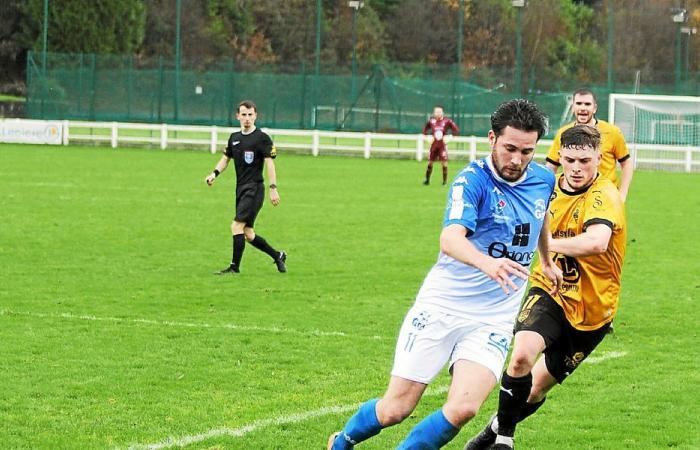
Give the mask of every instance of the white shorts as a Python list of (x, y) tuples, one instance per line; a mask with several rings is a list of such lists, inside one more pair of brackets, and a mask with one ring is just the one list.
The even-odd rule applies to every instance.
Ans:
[(449, 368), (458, 360), (467, 360), (483, 365), (493, 373), (498, 381), (501, 376), (513, 334), (512, 327), (496, 326), (449, 314), (431, 306), (414, 305), (407, 313), (400, 331), (396, 347), (392, 375), (413, 381), (428, 384), (434, 379), (449, 359)]

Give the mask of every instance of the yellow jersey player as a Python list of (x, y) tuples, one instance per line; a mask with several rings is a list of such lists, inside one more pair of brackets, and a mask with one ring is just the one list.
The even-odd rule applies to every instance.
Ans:
[[(623, 135), (619, 128), (605, 121), (596, 118), (597, 104), (594, 94), (589, 89), (580, 89), (574, 92), (572, 108), (574, 115), (575, 121), (561, 127), (555, 136), (546, 158), (546, 166), (556, 173), (557, 169), (560, 165), (559, 151), (561, 147), (561, 136), (564, 131), (576, 125), (587, 125), (597, 128), (601, 135), (601, 141), (600, 150), (602, 159), (598, 170), (601, 175), (611, 180), (614, 184), (619, 185), (619, 189), (623, 202), (626, 200), (633, 175), (633, 164)], [(619, 182), (617, 176), (617, 162), (621, 168), (621, 176)]]
[(558, 179), (548, 211), (552, 238), (549, 244), (550, 256), (562, 270), (564, 279), (559, 293), (553, 296), (548, 293), (552, 285), (537, 265), (534, 269), (531, 287), (518, 315), (515, 327), (514, 347), (508, 367), (502, 378), (498, 411), (484, 430), (467, 444), (466, 450), (490, 449), (512, 450), (516, 424), (535, 412), (544, 402), (548, 391), (572, 373), (603, 339), (617, 311), (622, 267), (626, 243), (626, 224), (623, 199), (613, 183), (597, 171), (602, 156), (599, 149), (601, 138), (597, 129), (582, 124), (565, 130), (561, 135), (562, 149), (558, 152), (564, 172)]

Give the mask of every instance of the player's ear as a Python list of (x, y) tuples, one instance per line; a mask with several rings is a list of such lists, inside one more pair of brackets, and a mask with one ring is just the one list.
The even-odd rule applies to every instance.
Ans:
[(494, 131), (492, 130), (491, 129), (488, 133), (488, 138), (491, 149), (492, 150), (495, 148), (496, 136)]

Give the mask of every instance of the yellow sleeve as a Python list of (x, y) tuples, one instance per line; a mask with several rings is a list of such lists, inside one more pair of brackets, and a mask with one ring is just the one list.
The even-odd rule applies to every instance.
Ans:
[(546, 157), (546, 161), (557, 166), (560, 166), (559, 159), (559, 152), (561, 145), (561, 135), (563, 131), (563, 127), (557, 131), (557, 132), (549, 149)]
[(613, 128), (615, 137), (614, 148), (614, 153), (616, 161), (625, 160), (629, 155), (629, 151), (626, 144), (624, 137), (620, 129), (616, 127)]
[(607, 224), (613, 231), (623, 226), (624, 219), (623, 204), (617, 189), (610, 182), (610, 186), (594, 187), (590, 193), (591, 197), (586, 203), (586, 209), (584, 213), (583, 227), (584, 231), (589, 225), (598, 224)]

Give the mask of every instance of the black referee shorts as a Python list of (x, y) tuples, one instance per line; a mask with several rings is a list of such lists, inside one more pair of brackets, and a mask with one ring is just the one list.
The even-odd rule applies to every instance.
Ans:
[(546, 347), (544, 351), (546, 367), (552, 376), (561, 384), (597, 346), (604, 338), (610, 325), (609, 322), (597, 330), (587, 331), (578, 330), (570, 325), (561, 306), (545, 291), (536, 287), (530, 289), (516, 321), (514, 331), (533, 331), (541, 335), (544, 339)]
[(256, 218), (263, 205), (265, 192), (264, 183), (252, 183), (237, 186), (236, 193), (236, 211), (235, 220), (244, 223), (249, 227), (253, 227)]

